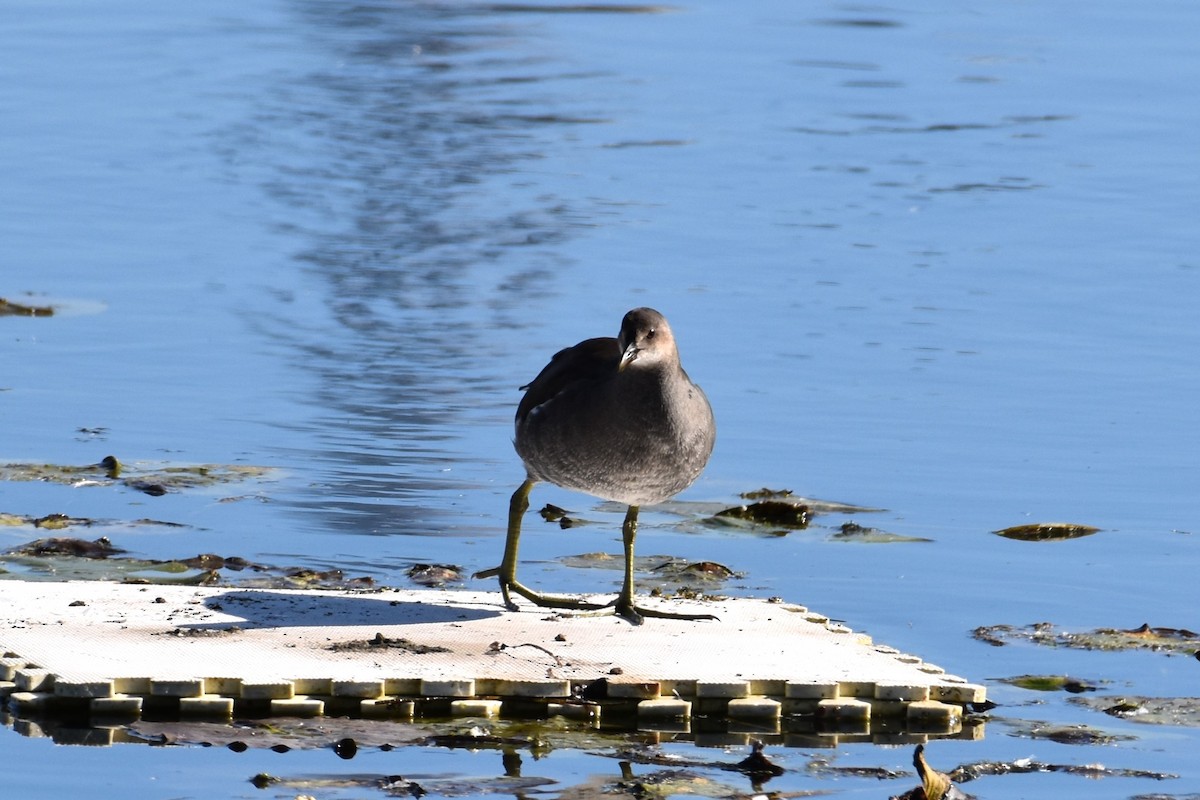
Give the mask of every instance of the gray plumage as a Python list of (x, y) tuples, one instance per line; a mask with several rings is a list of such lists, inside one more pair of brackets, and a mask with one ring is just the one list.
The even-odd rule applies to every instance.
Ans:
[[(634, 603), (633, 566), (638, 510), (642, 504), (663, 502), (692, 484), (706, 465), (715, 443), (716, 424), (706, 395), (683, 371), (672, 330), (659, 311), (638, 307), (625, 315), (617, 338), (593, 338), (558, 352), (525, 390), (515, 419), (515, 446), (526, 467), (527, 478), (511, 497), (504, 555), (500, 567), (479, 572), (476, 577), (498, 577), (506, 608), (517, 610), (509, 592), (515, 592), (540, 606), (588, 611), (612, 610), (639, 625), (645, 616), (693, 620), (714, 618), (707, 614), (685, 614), (639, 608)], [(622, 529), (624, 549), (624, 577), (619, 597), (606, 607), (568, 597), (538, 594), (515, 579), (522, 518), (528, 507), (530, 490), (540, 480), (629, 506)]]
[(706, 465), (715, 441), (715, 421), (707, 397), (682, 368), (673, 334), (664, 316), (651, 308), (638, 308), (625, 315), (618, 338), (595, 338), (560, 351), (529, 385), (516, 413), (516, 448), (531, 478), (634, 506), (662, 502), (691, 485)]

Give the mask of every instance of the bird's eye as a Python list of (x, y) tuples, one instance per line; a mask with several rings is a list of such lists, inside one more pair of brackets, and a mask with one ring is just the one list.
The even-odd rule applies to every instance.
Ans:
[(652, 328), (649, 328), (646, 333), (646, 339), (653, 339), (656, 334), (656, 329)]

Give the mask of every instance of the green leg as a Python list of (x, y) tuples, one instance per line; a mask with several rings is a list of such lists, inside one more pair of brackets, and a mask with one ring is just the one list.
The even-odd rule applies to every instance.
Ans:
[(504, 552), (500, 566), (475, 573), (474, 578), (482, 578), (498, 576), (502, 598), (507, 610), (515, 611), (519, 608), (511, 598), (510, 592), (515, 592), (539, 606), (575, 610), (597, 610), (605, 606), (565, 597), (559, 597), (537, 593), (517, 581), (516, 574), (522, 519), (529, 506), (529, 495), (536, 481), (528, 477), (513, 494), (510, 503), (508, 526)]
[(622, 589), (614, 605), (615, 613), (636, 625), (642, 624), (644, 617), (689, 620), (717, 620), (718, 618), (710, 614), (684, 614), (637, 607), (634, 602), (634, 546), (637, 530), (637, 519), (639, 507), (631, 505), (628, 510), (622, 528), (625, 564)]
[(514, 493), (511, 498), (505, 547), (499, 571), (500, 588), (504, 604), (510, 610), (518, 610), (510, 596), (509, 588), (517, 584), (516, 573), (519, 540), (523, 517), (529, 506), (529, 497), (535, 481), (527, 478)]
[(622, 527), (622, 532), (624, 556), (624, 574), (622, 587), (615, 603), (615, 610), (617, 614), (628, 619), (634, 624), (641, 624), (643, 620), (634, 603), (634, 546), (637, 530), (637, 519), (639, 507), (632, 505), (628, 508)]

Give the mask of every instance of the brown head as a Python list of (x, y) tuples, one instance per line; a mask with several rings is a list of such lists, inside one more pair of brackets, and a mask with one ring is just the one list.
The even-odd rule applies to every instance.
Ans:
[(644, 307), (630, 310), (623, 319), (618, 339), (618, 346), (621, 352), (619, 370), (631, 369), (660, 368), (667, 366), (677, 366), (679, 362), (677, 347), (671, 329), (664, 316), (656, 310)]

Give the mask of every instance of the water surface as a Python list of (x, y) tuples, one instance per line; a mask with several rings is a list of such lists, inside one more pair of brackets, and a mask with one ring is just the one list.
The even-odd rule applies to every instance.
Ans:
[[(1049, 620), (1070, 629), (1151, 624), (1194, 628), (1198, 365), (1195, 104), (1187, 99), (1200, 77), (1191, 4), (893, 4), (886, 7), (756, 2), (732, 10), (704, 2), (649, 8), (455, 4), (212, 3), (186, 8), (127, 0), (98, 8), (11, 3), (1, 35), (6, 181), (0, 196), (0, 297), (56, 304), (54, 318), (0, 318), (2, 459), (87, 464), (111, 453), (126, 461), (270, 465), (281, 470), (270, 483), (152, 497), (133, 491), (6, 483), (0, 512), (126, 520), (149, 516), (190, 527), (124, 531), (118, 545), (151, 558), (214, 552), (282, 564), (345, 570), (399, 586), (413, 562), (453, 562), (470, 572), (497, 563), (508, 497), (523, 475), (509, 440), (518, 390), (559, 346), (614, 332), (625, 309), (651, 304), (670, 316), (689, 373), (704, 386), (718, 414), (720, 438), (708, 471), (682, 499), (724, 503), (763, 485), (887, 510), (855, 520), (932, 543), (869, 545), (836, 541), (837, 514), (781, 539), (681, 526), (671, 513), (646, 513), (640, 550), (722, 561), (747, 576), (728, 590), (799, 601), (976, 681), (1040, 672), (1079, 673), (1116, 693), (1191, 694), (1195, 662), (1153, 654), (1099, 655), (979, 644), (968, 635), (976, 625)], [(1019, 756), (1174, 772), (1169, 784), (1118, 778), (1088, 786), (1089, 797), (1200, 791), (1192, 729), (1140, 726), (990, 682), (1005, 717), (1085, 723), (1136, 738), (1103, 748), (1033, 741), (993, 721), (983, 742), (935, 744), (936, 764)], [(86, 752), (5, 735), (0, 748), (31, 768), (10, 777), (25, 796), (56, 796), (72, 787), (44, 778), (84, 770), (99, 782), (163, 772), (132, 795), (180, 794), (205, 774), (207, 796), (243, 796), (261, 757), (132, 748)], [(560, 556), (617, 548), (620, 513), (552, 487), (538, 487), (533, 503), (554, 502), (602, 523), (563, 534), (530, 518), (521, 575), (545, 589), (613, 591), (617, 573), (560, 567)], [(1082, 795), (1081, 777), (993, 778), (964, 788), (986, 797)], [(1103, 532), (1067, 543), (1020, 543), (988, 532), (1044, 520), (1092, 524)], [(843, 762), (907, 767), (909, 751), (865, 746), (836, 753)], [(270, 769), (332, 770), (331, 758), (271, 755)], [(814, 780), (813, 787), (872, 797), (908, 788)], [(563, 782), (612, 768), (571, 754)], [(6, 548), (38, 536), (29, 528), (0, 531)], [(447, 771), (475, 770), (444, 753)]]

